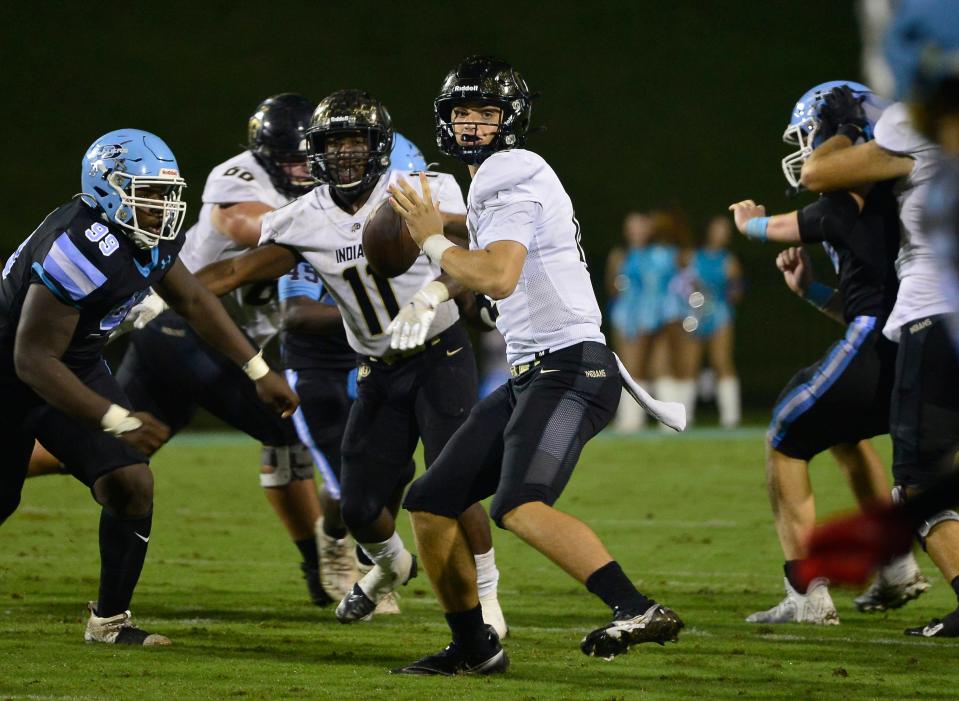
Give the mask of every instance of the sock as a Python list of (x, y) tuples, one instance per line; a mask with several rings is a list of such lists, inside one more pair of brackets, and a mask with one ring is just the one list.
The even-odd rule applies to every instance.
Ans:
[(959, 575), (951, 580), (951, 586), (957, 597), (957, 600), (959, 600)]
[(805, 595), (807, 590), (806, 587), (800, 587), (797, 583), (795, 575), (795, 570), (799, 560), (790, 560), (785, 562), (783, 568), (784, 574), (786, 578), (795, 591), (800, 594)]
[(492, 548), (486, 553), (473, 556), (476, 564), (476, 576), (478, 595), (481, 600), (485, 598), (495, 598), (497, 593), (499, 574), (498, 568), (496, 567), (494, 549)]
[(384, 571), (390, 573), (397, 573), (397, 569), (404, 567), (409, 556), (399, 535), (394, 531), (390, 538), (385, 541), (376, 543), (362, 543), (363, 547), (372, 561)]
[(741, 409), (740, 386), (738, 377), (733, 376), (720, 379), (717, 384), (717, 401), (720, 417), (720, 425), (725, 428), (733, 428), (739, 424), (741, 417)]
[(586, 581), (586, 588), (615, 611), (625, 609), (630, 611), (643, 612), (656, 602), (646, 597), (639, 592), (625, 574), (618, 563), (614, 560), (593, 572)]
[(294, 541), (303, 558), (304, 563), (311, 569), (319, 569), (319, 560), (317, 544), (315, 536)]
[(104, 507), (101, 511), (99, 530), (99, 540), (101, 564), (100, 582), (96, 612), (100, 617), (111, 617), (129, 609), (131, 600), (143, 566), (152, 527), (152, 511), (143, 517), (128, 519), (119, 518)]
[(474, 608), (466, 611), (453, 613), (446, 613), (445, 617), (452, 633), (453, 643), (462, 649), (468, 658), (488, 659), (492, 652), (488, 630), (482, 616), (482, 606), (478, 605)]
[(684, 405), (687, 415), (687, 426), (692, 426), (695, 413), (697, 394), (695, 380), (691, 379), (674, 380), (674, 385), (676, 392), (677, 401), (680, 401)]

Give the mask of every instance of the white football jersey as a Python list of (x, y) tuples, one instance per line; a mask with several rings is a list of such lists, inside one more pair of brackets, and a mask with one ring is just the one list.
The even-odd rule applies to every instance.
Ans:
[[(295, 249), (316, 271), (331, 294), (342, 314), (349, 344), (357, 353), (377, 357), (390, 355), (390, 335), (384, 332), (390, 322), (421, 288), (440, 275), (441, 269), (421, 253), (407, 272), (391, 279), (375, 275), (366, 261), (362, 246), (362, 227), (375, 208), (388, 197), (387, 188), (402, 176), (420, 193), (419, 176), (406, 171), (391, 171), (381, 176), (363, 207), (353, 215), (340, 208), (333, 199), (328, 184), (319, 187), (263, 218), (260, 244), (275, 243)], [(443, 212), (465, 215), (466, 209), (461, 190), (453, 177), (447, 174), (430, 173), (430, 186), (434, 201), (440, 200)], [(439, 307), (426, 338), (431, 338), (450, 327), (460, 317), (455, 302), (450, 299)]]
[[(186, 239), (179, 258), (192, 273), (212, 263), (238, 255), (250, 249), (237, 244), (212, 224), (212, 208), (218, 204), (259, 202), (277, 209), (291, 200), (274, 187), (269, 176), (250, 151), (245, 151), (214, 168), (208, 176), (202, 196), (203, 202), (197, 223), (186, 232)], [(279, 331), (280, 311), (274, 281), (241, 287), (223, 298), (224, 306), (238, 325), (242, 328), (262, 347)]]
[(935, 173), (940, 155), (938, 147), (917, 133), (911, 123), (905, 103), (895, 103), (884, 111), (875, 128), (875, 139), (877, 144), (888, 151), (912, 157), (915, 161), (912, 173), (896, 182), (894, 192), (898, 200), (901, 226), (901, 245), (896, 264), (900, 285), (896, 302), (883, 331), (888, 338), (898, 341), (901, 327), (914, 320), (933, 315), (944, 314), (951, 311), (943, 292), (937, 260), (923, 226), (922, 213), (929, 185)]
[(515, 149), (496, 153), (483, 162), (474, 177), (468, 194), (469, 208), (467, 221), (472, 249), (483, 249), (495, 241), (510, 240), (523, 244), (528, 253), (517, 285), (510, 297), (499, 301), (497, 327), (507, 341), (507, 359), (512, 364), (527, 362), (538, 352), (560, 349), (584, 341), (606, 342), (600, 328), (601, 315), (580, 243), (580, 229), (569, 197), (555, 173), (542, 157), (530, 151)]

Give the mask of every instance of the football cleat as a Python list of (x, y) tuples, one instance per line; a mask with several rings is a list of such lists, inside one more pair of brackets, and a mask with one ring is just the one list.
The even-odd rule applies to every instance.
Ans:
[(480, 603), (484, 622), (493, 628), (501, 641), (508, 636), (509, 629), (497, 598), (496, 593), (484, 598), (480, 598)]
[(656, 603), (640, 613), (616, 610), (612, 622), (589, 633), (582, 641), (580, 647), (584, 654), (611, 660), (618, 655), (626, 653), (632, 645), (648, 642), (653, 642), (663, 645), (668, 641), (677, 642), (679, 632), (685, 625), (673, 611)]
[(167, 646), (172, 645), (170, 639), (162, 635), (149, 633), (135, 626), (129, 610), (110, 617), (101, 617), (96, 614), (96, 602), (89, 602), (88, 607), (90, 614), (83, 639), (88, 643), (97, 642), (115, 644), (151, 646)]
[(406, 573), (386, 573), (379, 565), (375, 565), (364, 577), (357, 582), (337, 606), (335, 614), (338, 620), (343, 624), (370, 620), (377, 607), (397, 586), (404, 585), (417, 575), (417, 557), (408, 553), (410, 557)]
[(300, 567), (307, 586), (310, 598), (313, 604), (317, 606), (324, 607), (330, 605), (334, 601), (325, 590), (321, 583), (321, 575), (318, 569), (309, 567), (306, 563), (301, 563)]
[(488, 625), (490, 649), (478, 660), (470, 660), (462, 649), (456, 643), (451, 643), (439, 653), (426, 656), (408, 665), (391, 670), (390, 674), (400, 674), (434, 676), (451, 676), (460, 674), (486, 675), (504, 673), (509, 669), (509, 660), (493, 627)]
[(791, 585), (788, 580), (784, 578), (786, 597), (773, 608), (751, 614), (745, 620), (751, 623), (772, 623), (777, 624), (794, 622), (827, 625), (839, 625), (839, 619), (825, 580), (821, 578), (814, 579), (810, 584), (805, 595), (798, 593)]
[(854, 599), (855, 606), (861, 612), (878, 612), (900, 608), (908, 602), (919, 597), (932, 586), (921, 573), (913, 555), (910, 553), (902, 558), (898, 558), (885, 567), (881, 568), (871, 586), (862, 594)]
[(908, 628), (904, 631), (905, 635), (927, 637), (959, 637), (959, 608), (940, 619), (933, 619), (928, 625), (911, 628)]
[(316, 531), (317, 541), (319, 545), (320, 571), (320, 582), (325, 592), (335, 599), (341, 599), (350, 591), (352, 584), (357, 580), (357, 572), (352, 546), (347, 538), (337, 539), (326, 534), (323, 530), (321, 518), (317, 523)]

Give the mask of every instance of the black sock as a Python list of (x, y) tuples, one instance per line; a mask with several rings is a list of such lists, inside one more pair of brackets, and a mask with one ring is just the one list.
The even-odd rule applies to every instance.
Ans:
[(305, 564), (311, 569), (319, 569), (319, 559), (317, 545), (315, 536), (300, 540), (294, 541), (302, 556)]
[(654, 605), (655, 601), (646, 597), (637, 590), (616, 561), (611, 561), (591, 574), (586, 581), (586, 588), (602, 600), (614, 611), (623, 610), (639, 613)]
[(96, 610), (98, 616), (105, 617), (114, 616), (129, 609), (131, 600), (143, 566), (152, 527), (152, 511), (144, 517), (126, 519), (120, 518), (105, 508), (102, 508), (99, 529), (99, 539), (101, 563), (101, 570), (98, 600)]
[(797, 593), (805, 595), (807, 590), (806, 587), (801, 587), (797, 582), (795, 574), (795, 571), (798, 564), (799, 560), (790, 560), (785, 562), (783, 567), (784, 575), (790, 584)]
[(346, 527), (342, 526), (339, 528), (334, 528), (328, 525), (324, 519), (323, 530), (324, 534), (332, 538), (339, 540), (344, 538), (348, 535), (348, 531)]
[(451, 631), (454, 643), (463, 650), (468, 659), (472, 658), (487, 659), (493, 652), (487, 627), (483, 619), (481, 606), (479, 605), (467, 611), (444, 614)]
[(951, 586), (957, 597), (957, 600), (959, 600), (959, 575), (951, 580)]
[(366, 553), (358, 543), (355, 549), (356, 553), (356, 557), (360, 564), (365, 565), (370, 567), (374, 566), (373, 561), (368, 557)]

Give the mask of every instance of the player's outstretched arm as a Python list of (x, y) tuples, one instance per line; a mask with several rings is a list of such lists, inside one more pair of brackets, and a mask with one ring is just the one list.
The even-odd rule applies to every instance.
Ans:
[(148, 454), (159, 448), (169, 437), (169, 428), (144, 411), (132, 413), (87, 387), (61, 360), (69, 346), (79, 320), (79, 311), (58, 301), (48, 289), (41, 285), (32, 285), (27, 292), (16, 334), (14, 349), (14, 362), (17, 375), (51, 406), (89, 426), (103, 429), (130, 443), (139, 450)]
[(261, 399), (284, 416), (291, 415), (300, 401), (282, 377), (270, 369), (262, 358), (262, 352), (255, 349), (226, 313), (218, 299), (186, 269), (182, 262), (178, 259), (167, 274), (156, 286), (158, 292), (191, 326), (207, 342), (242, 368), (257, 385), (257, 391)]
[(216, 296), (221, 296), (245, 284), (278, 278), (289, 271), (296, 265), (297, 259), (293, 252), (284, 246), (270, 243), (256, 248), (240, 255), (210, 264), (195, 273), (196, 279)]
[(229, 204), (218, 204), (213, 207), (211, 213), (211, 222), (217, 230), (239, 245), (250, 248), (256, 247), (260, 240), (262, 217), (275, 209), (261, 202), (240, 202)]

